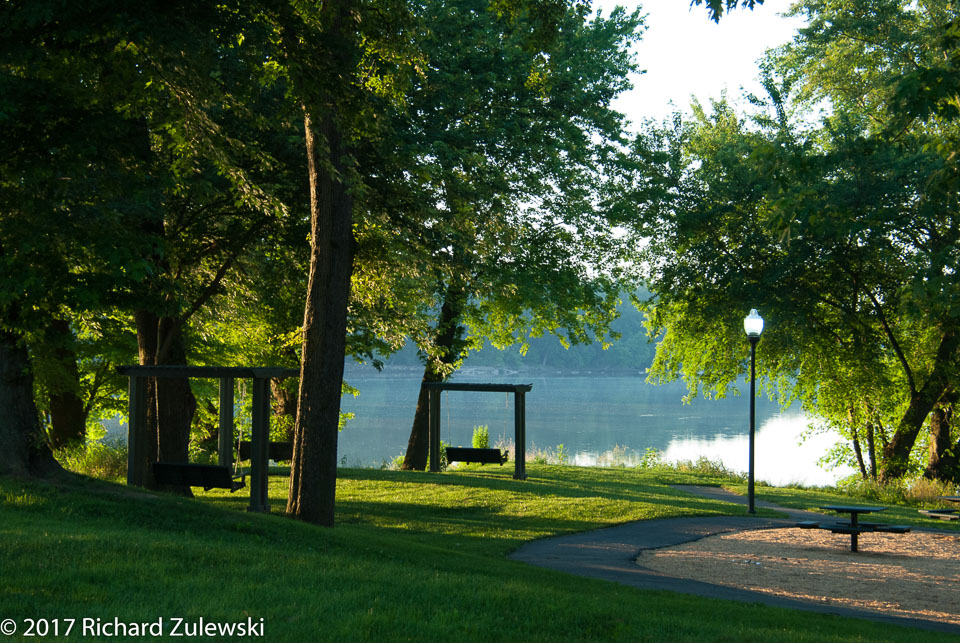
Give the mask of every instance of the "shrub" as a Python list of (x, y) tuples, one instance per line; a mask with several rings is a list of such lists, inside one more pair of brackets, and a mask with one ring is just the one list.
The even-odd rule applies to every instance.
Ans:
[(640, 469), (661, 469), (667, 466), (663, 458), (663, 452), (660, 450), (653, 447), (647, 447), (637, 467)]
[(473, 428), (472, 445), (475, 448), (489, 448), (489, 429), (487, 425), (480, 425)]
[(569, 455), (563, 443), (556, 446), (556, 458), (558, 464), (563, 465), (568, 461)]

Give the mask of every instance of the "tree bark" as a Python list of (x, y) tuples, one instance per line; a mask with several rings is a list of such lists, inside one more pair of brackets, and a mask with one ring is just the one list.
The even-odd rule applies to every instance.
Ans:
[(849, 415), (851, 423), (852, 440), (852, 444), (859, 470), (860, 470), (862, 479), (866, 480), (868, 477), (867, 471), (864, 460), (857, 428), (853, 420), (852, 411)]
[(51, 477), (63, 473), (63, 469), (54, 458), (43, 436), (34, 397), (33, 376), (29, 354), (16, 334), (2, 329), (0, 336), (0, 424), (0, 475)]
[(273, 411), (274, 415), (280, 418), (280, 425), (286, 428), (286, 433), (283, 437), (284, 440), (292, 441), (293, 437), (293, 426), (296, 420), (297, 410), (297, 394), (285, 385), (285, 381), (277, 379), (270, 380), (271, 388), (271, 397), (273, 401)]
[[(148, 378), (146, 430), (151, 437), (151, 460), (174, 463), (186, 463), (189, 458), (189, 441), (191, 424), (196, 408), (196, 399), (193, 394), (188, 380), (179, 378)], [(171, 318), (161, 317), (149, 311), (143, 310), (135, 312), (140, 365), (187, 365), (186, 353), (181, 326)], [(184, 495), (193, 495), (188, 487), (166, 488)]]
[(50, 427), (48, 435), (51, 447), (55, 449), (74, 443), (82, 442), (86, 434), (86, 423), (88, 412), (80, 395), (81, 388), (76, 353), (74, 349), (75, 338), (67, 320), (61, 319), (53, 319), (48, 330), (49, 340), (53, 346), (54, 359), (59, 370), (57, 381), (52, 388), (49, 399)]
[(870, 468), (870, 479), (877, 480), (877, 464), (876, 451), (875, 430), (873, 422), (867, 422), (866, 429), (866, 435)]
[[(188, 378), (158, 378), (156, 384), (157, 400), (158, 448), (159, 460), (163, 462), (187, 462), (189, 458), (190, 429), (197, 406)], [(158, 343), (167, 349), (158, 353), (156, 361), (157, 365), (187, 365), (186, 350), (183, 335), (182, 326), (169, 317), (160, 317), (158, 324)]]
[(958, 479), (958, 455), (951, 440), (951, 429), (955, 404), (959, 395), (953, 390), (946, 392), (931, 414), (929, 426), (930, 436), (928, 451), (928, 463), (924, 473), (925, 477), (938, 480), (951, 481)]
[(926, 420), (949, 385), (949, 370), (956, 358), (958, 346), (958, 336), (954, 329), (948, 329), (943, 335), (929, 376), (921, 388), (912, 390), (909, 404), (892, 437), (882, 450), (882, 464), (879, 477), (881, 481), (888, 481), (902, 477), (907, 473), (910, 453)]
[(426, 470), (429, 451), (429, 398), (426, 383), (444, 381), (448, 377), (449, 367), (457, 361), (462, 347), (463, 326), (459, 325), (464, 303), (463, 289), (447, 288), (437, 325), (435, 345), (438, 351), (436, 361), (430, 358), (426, 360), (413, 423), (404, 460), (401, 470)]
[(337, 448), (341, 392), (346, 344), (347, 307), (349, 302), (353, 255), (352, 221), (353, 199), (345, 182), (347, 146), (332, 115), (325, 115), (316, 126), (310, 113), (305, 107), (305, 124), (311, 199), (311, 254), (308, 287), (304, 318), (301, 369), (297, 419), (294, 429), (293, 454), (286, 514), (294, 518), (326, 526), (333, 526), (336, 482)]

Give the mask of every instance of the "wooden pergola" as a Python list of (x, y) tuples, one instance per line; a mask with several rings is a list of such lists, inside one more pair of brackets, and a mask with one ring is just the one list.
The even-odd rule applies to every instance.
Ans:
[(233, 464), (234, 384), (236, 379), (252, 379), (252, 411), (250, 487), (250, 512), (269, 512), (270, 508), (267, 491), (269, 440), (270, 380), (299, 376), (299, 370), (276, 367), (163, 366), (137, 366), (118, 367), (118, 372), (129, 377), (128, 458), (127, 484), (148, 487), (152, 476), (151, 465), (157, 458), (157, 443), (150, 441), (146, 431), (147, 403), (147, 378), (194, 378), (219, 379), (219, 422), (218, 465), (229, 469)]
[(429, 397), (429, 450), (430, 472), (440, 472), (440, 445), (441, 391), (452, 391), (505, 392), (514, 394), (515, 448), (515, 470), (513, 478), (519, 480), (526, 480), (525, 461), (525, 393), (532, 389), (532, 384), (450, 383), (446, 382), (425, 383)]

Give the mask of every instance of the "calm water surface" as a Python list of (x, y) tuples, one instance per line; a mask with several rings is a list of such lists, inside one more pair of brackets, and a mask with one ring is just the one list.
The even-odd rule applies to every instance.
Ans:
[[(682, 383), (652, 386), (639, 376), (572, 376), (487, 375), (459, 375), (454, 381), (533, 384), (526, 396), (528, 454), (536, 450), (554, 451), (562, 443), (571, 463), (587, 465), (608, 462), (615, 447), (636, 462), (649, 447), (662, 451), (666, 460), (696, 460), (701, 456), (720, 461), (731, 470), (746, 471), (748, 454), (749, 400), (745, 396), (712, 401), (699, 399), (687, 405), (680, 402), (686, 391)], [(420, 383), (419, 375), (378, 373), (360, 370), (346, 373), (346, 380), (361, 392), (358, 397), (344, 396), (342, 409), (355, 415), (340, 435), (338, 456), (347, 466), (376, 466), (405, 452)], [(850, 470), (823, 471), (816, 463), (837, 438), (830, 435), (817, 435), (800, 444), (800, 436), (808, 421), (798, 410), (781, 412), (778, 406), (765, 398), (757, 399), (756, 479), (776, 483), (830, 484)], [(512, 393), (443, 392), (441, 438), (450, 445), (470, 446), (473, 426), (488, 425), (492, 444), (499, 439), (512, 443), (514, 434)]]

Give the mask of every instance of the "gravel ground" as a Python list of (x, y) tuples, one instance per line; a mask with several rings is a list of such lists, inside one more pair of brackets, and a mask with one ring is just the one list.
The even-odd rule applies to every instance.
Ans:
[(850, 552), (850, 537), (821, 530), (792, 528), (758, 529), (710, 536), (687, 544), (644, 550), (637, 559), (637, 565), (677, 577), (801, 600), (878, 612), (886, 615), (928, 619), (960, 625), (960, 536), (918, 532), (903, 534), (872, 533), (860, 535), (858, 553)]

